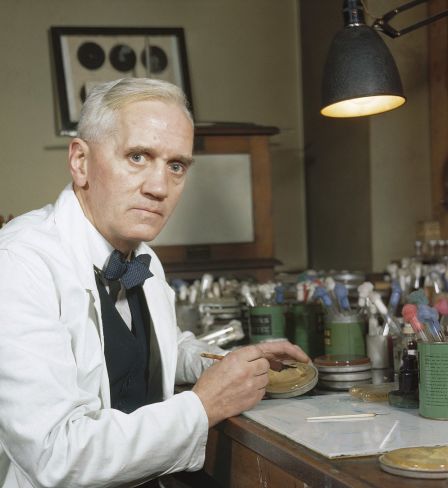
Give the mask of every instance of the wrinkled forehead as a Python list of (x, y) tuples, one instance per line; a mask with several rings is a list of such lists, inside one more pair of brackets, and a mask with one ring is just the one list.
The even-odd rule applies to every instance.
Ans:
[(154, 94), (154, 93), (143, 92), (127, 93), (126, 96), (116, 95), (110, 92), (104, 96), (104, 104), (107, 110), (115, 111), (119, 111), (132, 104), (142, 102), (161, 104), (177, 107), (186, 117), (190, 121), (192, 125), (194, 124), (192, 115), (185, 103), (184, 99), (168, 93), (163, 94), (163, 93)]
[(106, 138), (102, 138), (101, 142), (113, 146), (143, 148), (157, 145), (169, 147), (176, 152), (190, 158), (193, 148), (194, 127), (191, 121), (185, 114), (182, 109), (175, 104), (167, 104), (163, 102), (145, 101), (139, 101), (125, 106), (114, 113), (114, 119)]
[(177, 135), (184, 137), (193, 138), (194, 126), (192, 119), (179, 104), (162, 100), (135, 100), (107, 110), (102, 116), (97, 127), (97, 136), (95, 139), (98, 143), (106, 141), (112, 142), (111, 139), (116, 139), (123, 135), (123, 132), (140, 132), (142, 129), (149, 130), (159, 133), (165, 132), (167, 134), (171, 132), (173, 137)]

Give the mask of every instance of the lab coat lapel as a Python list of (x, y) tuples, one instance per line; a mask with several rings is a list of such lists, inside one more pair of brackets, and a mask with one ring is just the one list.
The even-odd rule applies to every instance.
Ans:
[(60, 235), (63, 246), (73, 262), (75, 271), (83, 287), (87, 290), (96, 290), (96, 285), (91, 256), (88, 249), (88, 242), (86, 232), (85, 217), (73, 190), (69, 184), (64, 190), (56, 202), (55, 207), (55, 222)]
[[(96, 284), (94, 272), (85, 234), (85, 217), (70, 184), (62, 192), (55, 204), (55, 221), (65, 252), (69, 256), (76, 274), (79, 280), (86, 292), (86, 298), (93, 307), (94, 313), (90, 318), (95, 325), (99, 336), (103, 353), (104, 353), (104, 339), (100, 298)], [(108, 407), (110, 403), (110, 389), (106, 366), (104, 367), (101, 385), (101, 394), (104, 405)]]

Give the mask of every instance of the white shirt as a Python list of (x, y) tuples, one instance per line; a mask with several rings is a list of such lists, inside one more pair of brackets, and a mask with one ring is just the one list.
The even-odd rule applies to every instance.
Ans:
[[(90, 221), (87, 221), (86, 228), (86, 236), (89, 251), (93, 261), (92, 266), (94, 266), (100, 270), (104, 270), (108, 263), (111, 254), (114, 250), (113, 246), (100, 234)], [(115, 304), (117, 310), (130, 330), (132, 329), (132, 317), (126, 295), (126, 290), (122, 284)], [(106, 279), (105, 282), (107, 291), (110, 291)]]

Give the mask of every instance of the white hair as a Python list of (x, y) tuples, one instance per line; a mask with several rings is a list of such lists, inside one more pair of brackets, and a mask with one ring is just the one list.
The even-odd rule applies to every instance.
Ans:
[(193, 118), (188, 106), (188, 102), (185, 95), (179, 87), (166, 81), (146, 78), (124, 78), (118, 80), (102, 83), (95, 86), (89, 94), (82, 108), (78, 124), (77, 133), (78, 137), (87, 141), (96, 142), (111, 134), (116, 126), (116, 119), (118, 111), (130, 103), (142, 101), (159, 101), (176, 105), (182, 110), (193, 125)]

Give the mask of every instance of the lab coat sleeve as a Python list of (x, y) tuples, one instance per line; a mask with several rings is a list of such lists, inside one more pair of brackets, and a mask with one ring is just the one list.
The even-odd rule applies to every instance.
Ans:
[(54, 277), (43, 256), (34, 256), (31, 246), (23, 252), (0, 251), (0, 433), (1, 443), (15, 469), (35, 487), (94, 488), (120, 486), (135, 486), (146, 479), (174, 471), (200, 469), (203, 463), (208, 429), (207, 417), (199, 398), (192, 392), (183, 392), (161, 403), (145, 406), (128, 415), (116, 410), (103, 408), (99, 395), (81, 388), (77, 380), (78, 368), (72, 348), (72, 336), (64, 323), (59, 320), (59, 292), (54, 285)]
[(205, 342), (196, 339), (193, 333), (189, 331), (181, 332), (178, 327), (178, 358), (176, 372), (176, 384), (186, 384), (184, 383), (194, 384), (198, 379), (205, 369), (212, 365), (214, 360), (203, 358), (199, 355), (203, 352), (210, 352), (216, 354), (224, 355), (230, 352), (215, 346), (210, 346)]

